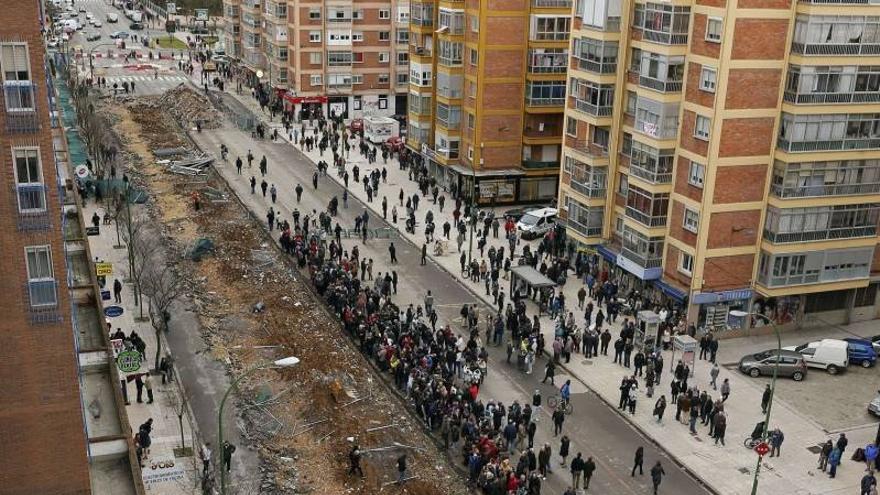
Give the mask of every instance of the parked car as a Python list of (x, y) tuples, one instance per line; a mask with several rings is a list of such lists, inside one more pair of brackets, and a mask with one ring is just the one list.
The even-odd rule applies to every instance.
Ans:
[(386, 141), (386, 145), (389, 150), (393, 152), (400, 152), (405, 146), (405, 142), (401, 137), (397, 136), (391, 136)]
[(119, 39), (123, 40), (128, 38), (130, 34), (124, 31), (116, 31), (112, 33), (110, 35), (111, 40), (112, 39)]
[(92, 23), (93, 26), (97, 28), (103, 27), (102, 26), (102, 22), (99, 20), (95, 19)]
[(94, 18), (94, 15), (90, 12), (86, 12), (86, 16), (85, 14), (86, 19), (90, 20)]
[(869, 402), (867, 407), (868, 411), (875, 415), (880, 416), (880, 391), (878, 391), (878, 395), (873, 399)]
[(876, 362), (877, 358), (877, 354), (870, 340), (849, 337), (844, 339), (848, 344), (848, 360), (850, 364), (858, 364), (865, 368), (873, 367)]
[(517, 230), (520, 231), (523, 239), (534, 239), (542, 235), (555, 226), (556, 218), (558, 211), (556, 208), (542, 208), (528, 211), (516, 223)]
[(145, 26), (141, 23), (137, 22), (134, 22), (129, 25), (130, 30), (135, 31), (143, 30)]
[(90, 32), (86, 34), (86, 41), (93, 41), (100, 40), (102, 35), (98, 32)]
[(106, 19), (108, 23), (116, 23), (118, 20), (118, 14), (114, 13), (107, 13), (106, 15)]
[(81, 6), (78, 8), (78, 12), (82, 13), (86, 13), (86, 9), (85, 6)]
[(532, 210), (544, 208), (551, 208), (554, 206), (548, 205), (532, 205), (526, 206), (513, 208), (507, 210), (502, 213), (502, 217), (505, 218), (510, 217), (516, 222), (526, 213)]
[(355, 118), (350, 122), (349, 127), (350, 131), (354, 134), (363, 133), (364, 124), (363, 123), (363, 119)]
[[(754, 377), (758, 377), (762, 375), (768, 376), (772, 376), (774, 367), (776, 366), (776, 349), (773, 349), (761, 352), (744, 356), (740, 361), (738, 366), (740, 371)], [(801, 381), (806, 377), (807, 371), (807, 366), (804, 357), (795, 351), (787, 350), (781, 350), (779, 354), (778, 376), (785, 377), (790, 377), (796, 381)]]
[(823, 340), (808, 343), (793, 347), (786, 347), (783, 349), (799, 352), (805, 359), (807, 366), (826, 370), (831, 375), (837, 374), (840, 370), (845, 370), (848, 364), (848, 342), (836, 339), (821, 339)]

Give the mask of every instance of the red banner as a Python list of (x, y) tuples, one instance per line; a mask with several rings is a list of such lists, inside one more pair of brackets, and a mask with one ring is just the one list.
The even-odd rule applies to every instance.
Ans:
[(311, 96), (305, 97), (295, 96), (288, 94), (286, 94), (282, 97), (286, 100), (294, 104), (327, 103), (329, 98), (326, 96)]

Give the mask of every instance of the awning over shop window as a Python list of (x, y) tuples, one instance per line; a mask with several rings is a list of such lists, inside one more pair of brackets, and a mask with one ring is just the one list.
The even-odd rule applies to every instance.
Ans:
[(664, 293), (675, 300), (680, 303), (684, 303), (687, 297), (687, 293), (683, 290), (676, 287), (667, 282), (663, 281), (663, 279), (657, 279), (653, 281), (654, 285)]
[(616, 264), (617, 257), (617, 253), (602, 245), (596, 245), (596, 249), (601, 255), (604, 258), (608, 261)]

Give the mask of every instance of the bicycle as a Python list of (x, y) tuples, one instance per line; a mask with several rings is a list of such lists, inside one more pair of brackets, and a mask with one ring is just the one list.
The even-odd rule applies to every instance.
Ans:
[(570, 400), (564, 400), (561, 396), (557, 394), (548, 398), (548, 405), (552, 410), (561, 409), (567, 415), (571, 415), (573, 412), (573, 406)]

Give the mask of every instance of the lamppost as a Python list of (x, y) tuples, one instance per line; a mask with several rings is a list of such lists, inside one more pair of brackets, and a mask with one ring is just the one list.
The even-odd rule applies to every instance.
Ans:
[[(476, 226), (475, 219), (476, 219), (474, 207), (475, 207), (475, 197), (477, 192), (476, 175), (476, 169), (473, 160), (470, 160), (472, 172), (472, 184), (471, 184), (469, 208), (470, 214), (468, 218), (470, 225), (468, 256), (468, 264), (472, 263), (473, 237), (473, 233)], [(483, 158), (484, 143), (480, 142), (480, 155), (479, 160), (481, 165), (484, 163)]]
[[(782, 349), (780, 332), (776, 324), (768, 317), (760, 313), (755, 313), (738, 310), (732, 310), (729, 314), (736, 317), (744, 317), (751, 316), (763, 319), (773, 328), (777, 341), (777, 347), (771, 382), (769, 399), (765, 415), (764, 423), (761, 440), (766, 440), (768, 431), (778, 372), (779, 366), (780, 356)], [(754, 474), (751, 495), (757, 495), (758, 479), (761, 466), (762, 456), (759, 455)]]
[(271, 362), (260, 363), (248, 369), (242, 373), (230, 384), (221, 401), (218, 412), (218, 445), (217, 449), (219, 449), (221, 487), (220, 494), (225, 495), (226, 491), (226, 472), (222, 463), (224, 453), (223, 450), (223, 412), (226, 401), (233, 389), (236, 389), (238, 385), (243, 379), (260, 370), (269, 369), (290, 368), (298, 365), (301, 359), (291, 356)]

